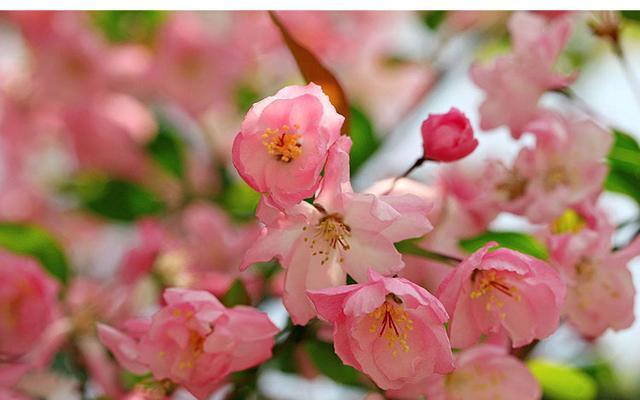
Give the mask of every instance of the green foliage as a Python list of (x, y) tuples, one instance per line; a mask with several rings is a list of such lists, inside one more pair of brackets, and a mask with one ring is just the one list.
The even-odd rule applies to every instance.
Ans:
[(316, 368), (324, 375), (339, 383), (355, 386), (361, 386), (360, 377), (359, 373), (352, 367), (344, 365), (335, 352), (332, 344), (315, 340), (310, 340), (304, 343), (304, 349), (307, 354)]
[(351, 174), (354, 175), (357, 171), (366, 161), (379, 147), (381, 143), (379, 138), (375, 134), (374, 129), (366, 114), (356, 107), (352, 105), (351, 110), (351, 127), (350, 136), (353, 142), (350, 154), (350, 166)]
[(640, 22), (640, 11), (634, 10), (625, 10), (621, 11), (621, 14), (625, 19), (637, 22)]
[(531, 372), (540, 383), (544, 393), (544, 396), (550, 400), (592, 400), (596, 398), (597, 394), (597, 386), (593, 379), (587, 374), (573, 367), (566, 365), (540, 359), (536, 359), (528, 362), (527, 364)]
[(103, 217), (119, 221), (129, 222), (145, 216), (158, 214), (165, 209), (165, 204), (152, 193), (135, 183), (118, 179), (110, 179), (102, 176), (88, 175), (80, 178), (72, 185), (71, 192), (77, 196), (83, 207)]
[(487, 231), (477, 236), (461, 240), (459, 244), (466, 251), (471, 253), (479, 249), (489, 242), (494, 241), (498, 243), (501, 247), (505, 247), (544, 260), (548, 260), (548, 251), (542, 243), (534, 237), (525, 233), (504, 231), (500, 232), (492, 231)]
[(61, 351), (56, 353), (52, 361), (50, 366), (53, 371), (57, 372), (62, 375), (73, 377), (81, 381), (86, 381), (88, 377), (86, 369), (79, 365), (76, 358), (71, 355), (68, 351)]
[(155, 161), (159, 165), (168, 172), (179, 179), (183, 178), (185, 174), (185, 148), (184, 143), (175, 126), (164, 117), (157, 116), (158, 130), (154, 138), (146, 146), (146, 150)]
[(102, 32), (107, 39), (112, 42), (135, 42), (150, 43), (155, 36), (157, 30), (163, 22), (165, 17), (165, 13), (161, 11), (154, 11), (150, 10), (140, 11), (129, 10), (125, 11), (98, 11), (90, 13), (94, 23)]
[(234, 100), (237, 110), (241, 113), (246, 113), (250, 108), (253, 104), (259, 101), (261, 97), (259, 93), (254, 89), (248, 85), (244, 84), (240, 84), (235, 90), (234, 96)]
[(610, 191), (625, 194), (636, 200), (640, 204), (640, 146), (636, 140), (630, 135), (614, 129), (614, 143), (608, 155), (609, 169), (609, 173), (605, 182), (605, 188)]
[(616, 377), (616, 373), (608, 362), (603, 360), (580, 368), (583, 372), (589, 375), (596, 382), (598, 390), (598, 399), (616, 399), (618, 400), (629, 399), (632, 397), (625, 396), (620, 389), (620, 383)]
[(227, 292), (221, 300), (223, 304), (227, 307), (233, 307), (239, 305), (250, 305), (251, 303), (250, 298), (244, 285), (240, 279), (236, 279), (232, 284)]
[(256, 192), (243, 181), (239, 180), (235, 180), (227, 183), (223, 188), (219, 198), (217, 199), (219, 204), (237, 221), (246, 221), (253, 218), (260, 199), (260, 194)]
[(455, 261), (455, 260), (446, 256), (436, 253), (427, 250), (420, 247), (418, 243), (419, 239), (409, 239), (395, 243), (395, 246), (398, 251), (403, 254), (411, 255), (443, 263), (450, 264)]
[(435, 10), (433, 11), (425, 11), (421, 12), (421, 19), (424, 26), (431, 30), (437, 30), (444, 20), (448, 11), (440, 10)]
[(0, 246), (10, 251), (18, 254), (31, 256), (40, 262), (41, 266), (50, 274), (65, 284), (69, 278), (69, 267), (64, 253), (61, 247), (57, 241), (51, 234), (39, 227), (35, 226), (10, 223), (0, 223)]

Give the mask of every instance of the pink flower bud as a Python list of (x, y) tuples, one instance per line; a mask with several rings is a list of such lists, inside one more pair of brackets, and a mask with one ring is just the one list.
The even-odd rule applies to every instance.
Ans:
[(479, 142), (473, 137), (473, 130), (469, 121), (463, 113), (455, 108), (451, 108), (446, 114), (430, 114), (428, 118), (422, 123), (421, 129), (423, 141), (424, 159), (428, 159), (447, 162), (455, 161), (465, 157), (475, 150)]

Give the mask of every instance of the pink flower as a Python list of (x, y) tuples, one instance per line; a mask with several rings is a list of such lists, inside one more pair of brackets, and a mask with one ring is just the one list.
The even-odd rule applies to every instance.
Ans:
[(289, 86), (279, 91), (275, 96), (269, 97), (253, 105), (242, 124), (241, 132), (237, 135), (233, 145), (233, 164), (246, 182), (257, 191), (264, 193), (268, 200), (279, 208), (286, 209), (313, 195), (320, 184), (320, 174), (327, 158), (329, 149), (340, 136), (340, 129), (344, 119), (337, 112), (319, 86), (312, 83), (306, 86)]
[(464, 114), (455, 108), (451, 108), (446, 114), (430, 114), (428, 118), (423, 121), (421, 128), (423, 143), (424, 158), (432, 160), (448, 162), (462, 159), (474, 151), (478, 144), (478, 140), (473, 137), (473, 129), (469, 121)]
[(421, 381), (433, 373), (447, 373), (453, 369), (453, 357), (444, 326), (449, 317), (441, 304), (431, 293), (403, 278), (387, 278), (370, 269), (368, 283), (350, 285), (308, 292), (321, 318), (334, 324), (334, 349), (343, 362), (365, 373), (382, 389), (397, 389)]
[(526, 129), (536, 135), (536, 147), (526, 147), (521, 150), (510, 171), (496, 185), (497, 190), (505, 192), (506, 201), (503, 206), (509, 211), (526, 216), (530, 221), (536, 223), (547, 222), (561, 215), (568, 206), (593, 198), (601, 192), (607, 169), (604, 160), (611, 146), (612, 134), (590, 119), (567, 118), (557, 113), (545, 112), (529, 124)]
[(38, 344), (44, 331), (59, 316), (59, 310), (57, 302), (58, 283), (52, 278), (32, 259), (0, 251), (0, 305), (0, 354), (11, 357), (18, 356), (28, 352)]
[(640, 239), (636, 239), (629, 245), (621, 250), (611, 252), (611, 240), (614, 229), (603, 214), (589, 205), (580, 205), (574, 210), (569, 210), (551, 226), (555, 234), (547, 239), (550, 251), (550, 263), (559, 270), (567, 286), (567, 296), (563, 312), (573, 327), (586, 337), (593, 338), (600, 336), (609, 328), (616, 330), (628, 328), (634, 322), (634, 307), (635, 291), (631, 273), (627, 266), (629, 261), (640, 254)]
[(463, 400), (467, 399), (482, 400), (490, 400), (502, 398), (509, 399), (536, 400), (541, 398), (541, 389), (539, 384), (523, 363), (515, 357), (509, 355), (504, 348), (492, 345), (479, 345), (456, 354), (455, 365), (455, 370), (447, 375), (434, 375), (427, 379), (424, 385), (416, 387), (411, 391), (395, 391), (388, 393), (391, 397), (414, 398), (424, 395), (430, 400)]
[(442, 302), (451, 316), (449, 330), (452, 346), (458, 348), (467, 348), (478, 342), (482, 334), (494, 334), (506, 332), (511, 339), (514, 347), (519, 347), (527, 344), (534, 340), (549, 336), (557, 327), (566, 289), (558, 273), (545, 262), (506, 248), (499, 248), (489, 252), (497, 244), (493, 242), (488, 244), (468, 257), (445, 278), (438, 289), (437, 296)]
[(349, 181), (348, 162), (349, 138), (343, 136), (332, 150), (327, 164), (323, 186), (314, 206), (303, 202), (283, 213), (279, 213), (263, 201), (258, 210), (258, 216), (266, 224), (260, 237), (247, 252), (242, 263), (242, 269), (258, 261), (267, 261), (275, 257), (286, 270), (283, 300), (295, 324), (304, 324), (317, 314), (305, 291), (345, 285), (347, 273), (358, 282), (366, 282), (369, 266), (382, 274), (394, 274), (404, 266), (401, 255), (394, 247), (394, 243), (402, 240), (421, 236), (430, 230), (431, 226), (426, 216), (430, 207), (428, 203), (416, 196), (408, 194), (400, 196), (378, 196), (351, 192)]
[(487, 94), (480, 108), (481, 120), (480, 125), (483, 130), (493, 129), (505, 124), (509, 127), (514, 138), (520, 137), (526, 124), (538, 113), (538, 101), (546, 91), (565, 87), (572, 82), (574, 76), (567, 76), (554, 72), (553, 67), (557, 58), (569, 38), (571, 31), (571, 20), (563, 17), (547, 22), (544, 17), (527, 12), (515, 12), (508, 23), (513, 43), (513, 53), (498, 57), (491, 66), (474, 64), (471, 69), (471, 78)]
[(270, 358), (275, 335), (278, 331), (265, 314), (248, 307), (240, 306), (227, 310), (214, 296), (207, 292), (181, 289), (167, 289), (163, 295), (166, 305), (149, 319), (132, 320), (127, 323), (128, 335), (105, 325), (98, 325), (99, 338), (114, 354), (119, 363), (128, 370), (140, 374), (150, 370), (156, 380), (168, 379), (183, 386), (199, 399), (204, 399), (216, 389), (230, 373), (255, 366)]

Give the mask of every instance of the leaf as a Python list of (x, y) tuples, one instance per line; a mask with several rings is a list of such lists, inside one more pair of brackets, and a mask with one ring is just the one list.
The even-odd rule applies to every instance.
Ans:
[(623, 10), (622, 12), (621, 10), (621, 15), (625, 18), (633, 21), (640, 22), (640, 11), (627, 10)]
[(614, 130), (614, 143), (608, 155), (609, 169), (609, 173), (605, 182), (605, 188), (610, 191), (616, 192), (628, 195), (640, 203), (640, 146), (634, 137), (618, 130)]
[(141, 217), (160, 213), (165, 209), (165, 205), (152, 193), (135, 183), (123, 180), (106, 178), (106, 177), (92, 175), (80, 178), (71, 189), (79, 198), (83, 207), (106, 218), (121, 221), (133, 221)]
[(168, 172), (178, 178), (183, 178), (185, 174), (185, 148), (181, 137), (177, 131), (175, 126), (164, 117), (157, 116), (158, 130), (154, 138), (146, 146), (146, 150), (157, 163)]
[(304, 79), (308, 82), (313, 82), (319, 85), (327, 95), (339, 114), (343, 115), (345, 119), (341, 131), (343, 135), (348, 135), (350, 131), (350, 108), (344, 90), (337, 79), (320, 61), (314, 54), (294, 38), (277, 16), (275, 12), (269, 10), (269, 14), (273, 22), (279, 30), (286, 44), (293, 56)]
[(227, 307), (233, 307), (239, 305), (250, 305), (251, 301), (247, 291), (244, 285), (240, 279), (236, 279), (232, 284), (227, 292), (222, 299), (222, 303)]
[(229, 183), (222, 193), (217, 202), (237, 221), (246, 221), (254, 218), (256, 209), (260, 199), (260, 194), (256, 192), (243, 181), (236, 180)]
[(353, 106), (351, 109), (351, 131), (350, 135), (353, 143), (350, 153), (350, 169), (352, 174), (355, 174), (356, 172), (379, 147), (381, 143), (379, 138), (375, 134), (373, 127), (370, 121), (364, 113), (360, 109)]
[(577, 369), (570, 366), (540, 359), (536, 359), (528, 362), (527, 364), (531, 372), (540, 383), (544, 393), (545, 398), (552, 400), (591, 400), (596, 398), (597, 394), (597, 386), (593, 379), (585, 373)]
[(357, 386), (362, 386), (360, 379), (360, 375), (357, 370), (349, 366), (343, 364), (335, 352), (332, 344), (315, 340), (309, 340), (304, 343), (304, 347), (305, 351), (319, 372), (335, 381), (346, 385)]
[(500, 232), (492, 231), (487, 231), (477, 236), (470, 238), (460, 240), (459, 245), (466, 251), (471, 253), (479, 249), (489, 242), (494, 241), (498, 243), (501, 247), (505, 247), (544, 260), (548, 260), (548, 251), (544, 245), (539, 240), (532, 236), (521, 232), (512, 232), (504, 231)]
[(236, 87), (234, 94), (234, 100), (236, 107), (240, 113), (244, 114), (249, 110), (252, 105), (260, 100), (260, 95), (256, 90), (249, 86), (245, 84), (241, 84)]
[(448, 11), (440, 10), (435, 10), (433, 11), (425, 11), (421, 13), (421, 18), (424, 25), (428, 28), (433, 31), (437, 30), (444, 20)]
[(38, 260), (43, 268), (50, 274), (64, 283), (68, 282), (69, 276), (69, 267), (64, 253), (58, 241), (48, 232), (41, 228), (36, 226), (11, 223), (0, 223), (0, 246), (10, 251), (18, 254), (30, 256)]
[(403, 254), (411, 255), (427, 259), (446, 264), (458, 264), (460, 260), (450, 257), (429, 251), (423, 248), (418, 245), (418, 239), (409, 239), (395, 243), (395, 246), (398, 251)]
[(166, 13), (159, 11), (146, 10), (142, 11), (126, 10), (128, 11), (96, 11), (91, 13), (94, 24), (99, 28), (107, 39), (112, 42), (134, 42), (151, 43), (157, 30), (164, 20)]

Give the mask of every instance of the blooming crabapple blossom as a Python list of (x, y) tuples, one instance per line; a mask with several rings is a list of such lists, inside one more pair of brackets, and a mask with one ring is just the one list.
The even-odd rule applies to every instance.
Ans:
[(554, 72), (553, 67), (558, 57), (570, 36), (572, 27), (570, 19), (566, 17), (561, 17), (548, 22), (544, 17), (526, 12), (516, 12), (511, 17), (508, 25), (513, 45), (513, 53), (498, 57), (492, 65), (474, 64), (471, 69), (471, 76), (475, 84), (485, 91), (486, 96), (480, 107), (480, 125), (483, 130), (489, 130), (504, 125), (509, 127), (514, 138), (519, 138), (528, 122), (538, 114), (538, 101), (546, 91), (563, 88), (572, 83), (573, 77)]
[(228, 374), (255, 366), (271, 357), (271, 350), (275, 342), (274, 337), (278, 330), (265, 314), (249, 307), (242, 306), (226, 309), (210, 292), (182, 289), (166, 289), (163, 295), (166, 305), (149, 319), (131, 320), (126, 324), (128, 335), (106, 325), (98, 325), (99, 336), (104, 345), (111, 350), (120, 364), (130, 371), (140, 374), (150, 371), (156, 380), (168, 379), (183, 386), (199, 399), (205, 399), (220, 385)]
[(553, 224), (547, 242), (550, 252), (550, 262), (559, 271), (567, 285), (567, 295), (563, 311), (571, 325), (584, 336), (590, 338), (598, 337), (609, 328), (619, 330), (630, 327), (634, 320), (634, 307), (635, 291), (631, 273), (627, 266), (629, 261), (640, 254), (640, 239), (636, 239), (629, 246), (617, 251), (611, 251), (611, 240), (614, 229), (602, 212), (587, 204), (582, 204), (568, 211)]
[(429, 231), (431, 226), (426, 216), (430, 207), (427, 202), (413, 195), (407, 194), (400, 196), (380, 196), (352, 192), (349, 184), (348, 153), (351, 143), (350, 138), (342, 137), (330, 152), (322, 188), (313, 205), (303, 202), (288, 209), (286, 213), (279, 213), (263, 201), (258, 210), (258, 216), (266, 225), (258, 239), (245, 255), (241, 268), (245, 268), (254, 263), (277, 258), (286, 270), (283, 301), (295, 324), (304, 324), (317, 313), (306, 294), (307, 289), (314, 290), (346, 284), (346, 273), (358, 282), (367, 281), (367, 269), (370, 267), (383, 274), (397, 273), (404, 265), (401, 255), (394, 246), (394, 242), (420, 236)]
[(368, 282), (308, 292), (321, 318), (334, 324), (334, 349), (343, 362), (365, 373), (383, 390), (398, 389), (421, 381), (433, 373), (448, 374), (453, 368), (453, 357), (444, 326), (449, 317), (439, 300), (421, 287), (405, 279), (384, 277), (370, 269)]
[(524, 147), (518, 155), (511, 169), (504, 169), (487, 178), (497, 190), (498, 196), (502, 196), (502, 202), (504, 209), (527, 217), (531, 222), (538, 223), (548, 222), (561, 215), (567, 207), (592, 198), (600, 193), (607, 171), (604, 161), (611, 145), (611, 134), (591, 119), (568, 118), (556, 113), (545, 112), (527, 126), (527, 131), (536, 135), (536, 147)]
[(314, 194), (320, 183), (320, 174), (327, 158), (328, 151), (338, 138), (344, 118), (338, 114), (318, 85), (311, 83), (305, 86), (291, 86), (281, 89), (275, 96), (269, 97), (253, 105), (243, 121), (241, 131), (235, 138), (233, 146), (233, 162), (240, 175), (252, 188), (264, 194), (273, 205), (283, 210), (296, 204)]
[[(434, 375), (428, 378), (426, 384), (414, 391), (413, 396), (405, 398), (415, 398), (424, 393), (429, 400), (464, 400), (468, 399), (481, 400), (507, 399), (538, 400), (542, 395), (540, 385), (522, 362), (507, 353), (505, 348), (493, 345), (479, 345), (462, 351), (455, 356), (455, 370), (447, 375)], [(390, 393), (393, 397), (403, 397), (412, 393), (405, 391), (401, 393), (394, 392)], [(400, 394), (404, 396), (396, 396)]]
[(441, 114), (430, 114), (428, 118), (423, 121), (421, 128), (423, 143), (423, 158), (431, 160), (449, 162), (461, 159), (473, 152), (479, 143), (473, 136), (473, 129), (470, 122), (462, 112), (455, 108), (451, 108), (447, 113)]
[(46, 329), (59, 315), (59, 307), (57, 301), (58, 283), (52, 278), (32, 259), (0, 251), (0, 303), (0, 356), (13, 357), (19, 356), (31, 350), (38, 342)]
[(500, 248), (488, 251), (498, 244), (491, 242), (475, 252), (450, 272), (438, 288), (437, 295), (451, 316), (449, 331), (452, 346), (458, 348), (467, 348), (478, 342), (482, 334), (500, 334), (504, 332), (509, 336), (514, 347), (524, 346), (535, 339), (542, 339), (553, 333), (557, 327), (566, 289), (559, 274), (551, 266), (540, 260), (506, 248)]

